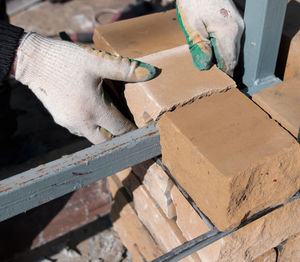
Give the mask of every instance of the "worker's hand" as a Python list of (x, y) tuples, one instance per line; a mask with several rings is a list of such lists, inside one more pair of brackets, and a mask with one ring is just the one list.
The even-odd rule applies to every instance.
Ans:
[(213, 63), (213, 54), (214, 54), (219, 68), (228, 74), (232, 76), (234, 69), (237, 64), (239, 55), (241, 38), (244, 28), (244, 24), (242, 19), (232, 0), (177, 0), (177, 8), (178, 20), (188, 42), (193, 61), (196, 67), (201, 70), (209, 69)]
[(15, 78), (29, 87), (42, 102), (52, 115), (55, 121), (59, 124), (67, 128), (70, 132), (85, 137), (95, 144), (99, 143), (106, 140), (104, 135), (99, 131), (99, 127), (103, 127), (114, 135), (119, 135), (133, 129), (134, 125), (123, 116), (106, 98), (102, 89), (102, 79), (107, 78), (117, 80), (133, 82), (146, 81), (154, 77), (156, 73), (156, 68), (151, 65), (119, 56), (115, 56), (104, 52), (88, 48), (83, 48), (69, 42), (49, 39), (34, 33), (29, 33), (24, 38), (17, 51), (17, 61), (16, 65)]

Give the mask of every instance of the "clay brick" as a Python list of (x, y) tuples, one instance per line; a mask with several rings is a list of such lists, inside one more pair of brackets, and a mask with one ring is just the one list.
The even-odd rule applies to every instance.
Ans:
[[(134, 207), (137, 213), (139, 218), (148, 230), (160, 248), (163, 252), (167, 252), (178, 246), (183, 244), (186, 240), (179, 229), (174, 220), (167, 218), (162, 210), (158, 207), (156, 202), (152, 198), (144, 185), (139, 184), (139, 182), (135, 176), (131, 176), (132, 181), (126, 185), (130, 188), (129, 189), (133, 192), (133, 197)], [(197, 254), (193, 254), (182, 260), (186, 262), (201, 262)], [(128, 182), (128, 179), (123, 180)]]
[[(200, 251), (211, 255), (209, 261), (200, 256), (202, 262), (248, 262), (252, 261), (272, 248), (278, 246), (284, 239), (288, 238), (300, 230), (300, 200), (299, 198), (268, 214), (227, 236), (208, 246)], [(287, 260), (282, 260), (286, 262)]]
[[(172, 198), (176, 209), (177, 217), (176, 222), (178, 226), (187, 240), (191, 240), (203, 234), (208, 233), (209, 229), (200, 217), (188, 202), (177, 188), (178, 187), (173, 187), (171, 191)], [(206, 248), (208, 249), (203, 249), (197, 252), (202, 262), (208, 262), (217, 261), (215, 255), (216, 257), (217, 252), (220, 252), (221, 248)], [(275, 249), (270, 250), (254, 260), (252, 262), (276, 262), (276, 257), (277, 257)]]
[(187, 240), (191, 240), (197, 237), (210, 231), (206, 224), (205, 224), (201, 218), (191, 205), (185, 198), (176, 186), (174, 186), (171, 191), (172, 200), (173, 200), (176, 210), (177, 217), (176, 219), (176, 223), (182, 232), (184, 236)]
[(221, 231), (238, 226), (241, 221), (266, 208), (284, 202), (294, 195), (300, 189), (300, 151), (298, 142), (274, 121), (269, 118), (263, 111), (244, 95), (235, 88), (224, 93), (216, 94), (205, 98), (166, 114), (162, 117), (158, 124), (162, 148), (163, 161), (177, 181), (193, 199), (197, 205)]
[(300, 37), (299, 24), (300, 0), (292, 0), (288, 5), (286, 14), (284, 27), (282, 36), (276, 71), (277, 71), (277, 75), (281, 76), (285, 80), (292, 78), (300, 74), (300, 63), (299, 65), (300, 57)]
[[(205, 224), (201, 218), (191, 205), (185, 198), (176, 186), (174, 186), (171, 191), (172, 200), (173, 200), (176, 210), (177, 217), (176, 218), (176, 223), (182, 232), (183, 236), (188, 240), (191, 240), (210, 231), (206, 224)], [(205, 261), (210, 261), (210, 254), (205, 254), (200, 251), (197, 252), (200, 257), (202, 262)]]
[[(137, 216), (130, 202), (126, 196), (126, 192), (124, 188), (120, 186), (121, 183), (116, 176), (112, 176), (108, 178), (110, 188), (113, 194), (114, 198), (114, 202), (112, 208), (111, 214), (111, 218), (114, 227), (117, 231), (124, 245), (125, 245), (132, 257), (133, 262), (138, 261), (138, 262), (151, 261), (156, 258), (162, 255), (161, 251), (144, 226), (140, 221)], [(129, 172), (126, 170), (122, 172)]]
[(286, 61), (286, 65), (283, 79), (286, 80), (290, 79), (296, 76), (300, 75), (300, 67), (299, 63), (300, 59), (300, 30), (292, 39), (290, 43), (287, 60)]
[(122, 183), (122, 180), (126, 178), (131, 172), (131, 168), (128, 168), (121, 171), (116, 174), (112, 175), (108, 177), (108, 182), (109, 188), (112, 198), (113, 199), (114, 199), (119, 190), (124, 187)]
[(277, 254), (275, 249), (272, 249), (270, 250), (257, 258), (254, 260), (252, 261), (255, 262), (277, 262)]
[(291, 237), (286, 241), (279, 247), (279, 254), (278, 261), (276, 262), (299, 262), (300, 260), (300, 233), (298, 233), (298, 234)]
[(300, 74), (299, 76), (285, 81), (277, 85), (264, 89), (253, 95), (253, 100), (277, 121), (297, 138), (299, 138), (300, 122)]
[(158, 13), (122, 21), (107, 25), (97, 26), (94, 33), (94, 41), (96, 49), (104, 50), (116, 54), (133, 58), (140, 57), (185, 44), (186, 41), (177, 21), (176, 10), (170, 10), (172, 11)]
[(200, 72), (193, 64), (191, 56), (188, 49), (184, 35), (181, 31), (177, 21), (176, 10), (150, 15), (97, 27), (93, 38), (97, 49), (104, 49), (113, 53), (136, 58), (145, 62), (151, 63), (162, 69), (163, 73), (153, 80), (146, 83), (126, 85), (125, 94), (127, 105), (132, 114), (137, 125), (141, 127), (148, 124), (165, 112), (192, 101), (198, 98), (209, 94), (213, 92), (219, 92), (235, 86), (234, 81), (224, 73), (215, 67), (208, 71), (204, 71)]
[[(202, 249), (197, 252), (202, 262), (275, 262), (277, 256), (274, 247), (281, 243), (283, 239), (290, 238), (284, 244), (287, 249), (281, 248), (281, 254), (292, 254), (297, 258), (297, 252), (292, 252), (299, 248), (299, 238), (289, 237), (300, 231), (300, 221), (298, 218), (300, 214), (300, 199), (296, 199), (282, 207), (275, 210), (220, 240)], [(184, 206), (187, 203), (183, 201), (182, 196), (174, 187), (172, 190), (172, 195), (178, 214), (178, 218), (177, 223), (184, 235), (187, 239), (195, 237), (204, 233), (208, 230), (203, 222), (199, 221), (199, 218), (190, 213), (188, 205)], [(285, 259), (284, 255), (283, 260), (277, 262), (290, 261)], [(195, 226), (195, 221), (199, 225), (199, 227)], [(191, 214), (194, 218), (188, 218)], [(184, 209), (186, 213), (185, 217), (183, 211)], [(181, 219), (182, 223), (178, 223)], [(298, 260), (290, 260), (293, 262)], [(288, 242), (292, 244), (287, 245)]]
[(191, 56), (189, 51), (188, 46), (184, 45), (176, 48), (156, 53), (152, 55), (146, 56), (138, 59), (154, 65), (163, 70), (162, 73), (153, 80), (143, 83), (127, 84), (125, 90), (125, 97), (129, 108), (138, 127), (140, 127), (148, 124), (154, 120), (156, 120), (164, 113), (191, 102), (202, 97), (218, 92), (222, 92), (235, 86), (234, 81), (215, 66), (206, 71), (199, 71), (193, 64)]
[[(132, 178), (132, 176), (137, 176), (141, 182), (145, 185), (149, 193), (156, 202), (157, 205), (162, 209), (166, 216), (170, 219), (176, 216), (176, 212), (171, 198), (170, 191), (173, 183), (161, 168), (155, 163), (151, 160), (132, 167), (132, 173), (131, 169), (127, 169), (127, 172), (123, 171), (116, 174), (121, 183), (126, 189), (131, 188), (132, 190), (132, 184), (134, 184), (136, 180), (135, 178)], [(130, 190), (128, 193), (133, 194)]]
[(163, 211), (167, 217), (170, 219), (176, 216), (176, 212), (171, 196), (171, 188), (175, 185), (161, 167), (151, 160), (150, 160), (132, 167), (133, 171), (143, 183), (152, 197)]

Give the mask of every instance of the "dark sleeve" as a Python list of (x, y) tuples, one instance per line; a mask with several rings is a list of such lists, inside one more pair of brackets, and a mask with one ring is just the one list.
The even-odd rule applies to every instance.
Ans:
[(3, 78), (8, 75), (14, 60), (15, 54), (19, 43), (19, 39), (20, 39), (24, 31), (23, 29), (9, 24), (3, 21), (0, 21), (0, 82), (2, 82)]

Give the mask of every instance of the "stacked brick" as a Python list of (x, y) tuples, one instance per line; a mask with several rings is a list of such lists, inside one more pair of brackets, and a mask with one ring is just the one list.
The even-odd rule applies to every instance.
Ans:
[[(274, 89), (258, 93), (254, 99), (259, 106), (236, 89), (232, 79), (215, 67), (210, 70), (200, 72), (194, 67), (187, 47), (177, 24), (175, 11), (152, 15), (96, 28), (94, 40), (97, 47), (117, 54), (134, 57), (154, 65), (162, 69), (162, 73), (155, 79), (145, 83), (127, 84), (124, 93), (128, 106), (136, 124), (141, 127), (157, 120), (161, 137), (162, 159), (176, 180), (192, 198), (194, 202), (220, 231), (224, 231), (235, 228), (255, 214), (270, 207), (285, 204), (210, 245), (187, 257), (181, 261), (218, 262), (223, 261), (238, 262), (247, 261), (264, 262), (299, 261), (300, 209), (300, 198), (287, 202), (300, 188), (300, 146), (295, 138), (300, 122), (298, 96), (292, 86), (296, 87), (300, 80), (295, 78), (283, 83), (285, 89)], [(196, 237), (210, 231), (207, 225), (160, 166), (150, 160), (112, 176), (108, 179), (114, 201), (111, 215), (113, 223), (134, 261), (149, 261)], [(285, 104), (294, 107), (292, 117), (283, 104), (274, 102), (282, 90)]]
[(290, 79), (300, 74), (300, 66), (299, 62), (300, 58), (300, 41), (299, 20), (300, 4), (300, 0), (289, 0), (285, 19), (284, 28), (281, 41), (280, 49), (276, 71), (277, 74), (285, 80)]
[[(299, 159), (300, 149), (296, 139), (269, 117), (250, 100), (234, 88), (226, 93), (216, 94), (193, 103), (170, 113), (166, 113), (159, 122), (163, 161), (177, 181), (191, 196), (197, 205), (221, 231), (234, 228), (253, 215), (271, 206), (275, 206), (285, 202), (295, 194), (300, 188), (300, 170)], [(251, 261), (300, 231), (299, 209), (300, 205), (300, 199), (297, 199), (266, 215), (198, 252), (203, 261)], [(194, 228), (188, 227), (189, 233), (193, 233)]]

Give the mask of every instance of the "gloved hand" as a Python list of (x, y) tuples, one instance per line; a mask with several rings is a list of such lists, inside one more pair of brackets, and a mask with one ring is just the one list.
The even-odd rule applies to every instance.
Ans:
[(56, 123), (65, 127), (72, 133), (85, 137), (95, 144), (99, 143), (106, 140), (105, 135), (99, 132), (99, 127), (103, 127), (114, 135), (119, 135), (130, 130), (134, 129), (134, 125), (123, 116), (105, 97), (102, 88), (102, 79), (107, 78), (117, 80), (133, 82), (146, 81), (154, 77), (156, 73), (156, 68), (151, 65), (119, 56), (110, 55), (109, 53), (88, 48), (83, 48), (72, 43), (58, 40), (49, 39), (35, 33), (28, 33), (22, 41), (17, 51), (17, 61), (16, 65), (15, 78), (29, 87), (42, 102), (52, 115)]
[(213, 63), (213, 52), (217, 62), (217, 66), (232, 77), (234, 69), (237, 64), (240, 50), (240, 42), (244, 27), (243, 20), (235, 6), (232, 0), (177, 0), (177, 11), (179, 24), (186, 37), (195, 66), (201, 70), (209, 69)]

